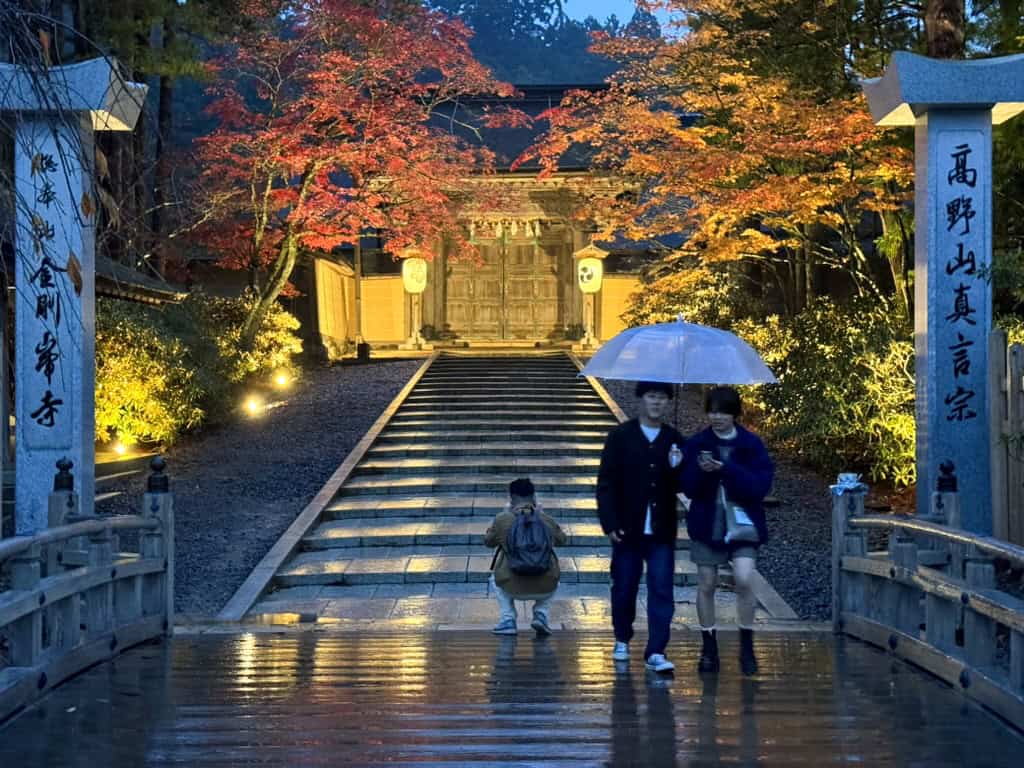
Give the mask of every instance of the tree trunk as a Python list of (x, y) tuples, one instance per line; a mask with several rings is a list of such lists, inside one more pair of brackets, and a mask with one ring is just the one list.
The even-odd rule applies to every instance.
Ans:
[(964, 59), (965, 47), (965, 0), (928, 0), (925, 15), (925, 26), (927, 45), (927, 55), (934, 58), (949, 59)]
[(240, 347), (246, 350), (252, 349), (257, 335), (270, 308), (287, 284), (296, 264), (298, 249), (298, 235), (290, 232), (281, 243), (278, 257), (275, 262), (273, 271), (260, 292), (256, 306), (251, 310), (243, 325), (240, 336)]
[(881, 216), (883, 236), (898, 231), (899, 239), (898, 245), (880, 249), (889, 267), (894, 286), (894, 298), (897, 310), (909, 321), (911, 314), (911, 299), (907, 268), (912, 261), (911, 244), (910, 236), (900, 214), (895, 212), (885, 212)]
[[(169, 154), (173, 128), (173, 109), (174, 79), (165, 74), (160, 77), (155, 154), (154, 203), (151, 224), (151, 235), (154, 239), (153, 266), (160, 275), (165, 275), (164, 250), (164, 240), (171, 196), (171, 166)], [(163, 29), (162, 42), (165, 49), (173, 42), (173, 29), (169, 20), (165, 17), (162, 23)]]

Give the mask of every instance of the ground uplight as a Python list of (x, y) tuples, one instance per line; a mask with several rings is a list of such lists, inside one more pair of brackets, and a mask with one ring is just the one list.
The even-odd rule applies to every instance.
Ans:
[(278, 372), (274, 377), (274, 384), (279, 388), (284, 388), (288, 386), (291, 380), (287, 373), (283, 372)]
[(127, 446), (119, 440), (114, 442), (113, 447), (112, 445), (113, 450), (117, 455), (122, 456), (126, 454), (128, 450)]
[(257, 416), (263, 411), (265, 406), (263, 400), (254, 395), (246, 398), (243, 404), (243, 407), (246, 413), (251, 416)]

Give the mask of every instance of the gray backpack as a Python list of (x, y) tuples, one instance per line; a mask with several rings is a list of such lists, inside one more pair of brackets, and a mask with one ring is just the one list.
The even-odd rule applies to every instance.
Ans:
[(509, 568), (513, 573), (523, 576), (536, 576), (546, 573), (550, 568), (554, 553), (551, 535), (536, 509), (532, 506), (516, 512), (516, 518), (506, 537), (504, 548)]

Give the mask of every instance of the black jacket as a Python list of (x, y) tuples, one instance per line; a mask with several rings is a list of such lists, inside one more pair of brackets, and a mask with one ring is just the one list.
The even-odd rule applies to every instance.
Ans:
[(669, 464), (669, 452), (673, 443), (683, 450), (684, 441), (679, 432), (667, 425), (663, 425), (655, 441), (651, 444), (642, 430), (638, 419), (632, 419), (612, 429), (609, 433), (602, 453), (597, 486), (598, 511), (602, 528), (606, 534), (619, 529), (625, 531), (627, 539), (643, 536), (648, 501), (652, 502), (652, 531), (657, 540), (674, 543), (677, 533), (676, 493), (680, 490), (681, 466), (673, 470)]

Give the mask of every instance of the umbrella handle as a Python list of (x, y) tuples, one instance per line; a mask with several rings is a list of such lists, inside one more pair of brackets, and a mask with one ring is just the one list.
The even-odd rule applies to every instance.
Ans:
[(675, 389), (674, 396), (674, 422), (673, 426), (679, 432), (679, 395), (680, 385), (676, 382), (674, 385)]

